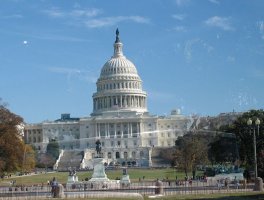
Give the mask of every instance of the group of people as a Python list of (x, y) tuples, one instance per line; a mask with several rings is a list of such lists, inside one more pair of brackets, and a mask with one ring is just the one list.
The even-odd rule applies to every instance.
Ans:
[[(217, 186), (218, 190), (222, 189), (223, 188), (229, 189), (230, 180), (227, 178), (223, 179), (225, 180), (217, 180)], [(239, 189), (240, 185), (239, 180), (235, 177), (233, 181), (233, 182), (235, 189)], [(245, 179), (243, 183), (244, 187), (245, 189), (246, 187), (246, 181)]]

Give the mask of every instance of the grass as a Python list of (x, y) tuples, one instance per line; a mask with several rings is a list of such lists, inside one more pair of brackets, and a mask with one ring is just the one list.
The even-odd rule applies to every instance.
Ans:
[[(209, 194), (182, 195), (170, 196), (166, 196), (157, 198), (155, 199), (164, 200), (190, 199), (202, 199), (233, 200), (251, 200), (255, 199), (264, 200), (264, 193), (256, 192), (248, 192), (246, 193), (231, 193)], [(140, 177), (142, 179), (145, 175), (145, 181), (153, 181), (158, 178), (160, 179), (167, 178), (171, 180), (175, 180), (176, 175), (178, 179), (183, 179), (185, 175), (183, 172), (175, 172), (175, 169), (169, 168), (164, 169), (128, 169), (128, 173), (132, 182), (138, 182)], [(21, 176), (13, 177), (0, 181), (0, 186), (7, 186), (11, 180), (16, 180), (16, 185), (33, 185), (42, 183), (46, 184), (48, 180), (52, 180), (53, 177), (56, 177), (59, 182), (63, 184), (67, 182), (68, 172), (53, 172), (49, 173), (43, 173), (30, 176)], [(118, 169), (116, 170), (107, 170), (106, 173), (109, 179), (114, 179), (122, 176), (122, 169)], [(91, 177), (93, 172), (91, 171), (84, 171), (80, 172), (77, 172), (80, 181)], [(96, 198), (96, 200), (110, 200), (123, 199), (125, 198)], [(149, 200), (149, 197), (145, 196), (143, 200)], [(75, 200), (81, 200), (81, 198), (76, 198)], [(95, 198), (88, 198), (91, 200), (95, 200)], [(130, 200), (130, 197), (124, 199)], [(69, 198), (67, 200), (73, 200), (73, 199)]]
[[(132, 182), (137, 182), (140, 180), (138, 179), (143, 179), (143, 175), (145, 177), (145, 181), (153, 181), (157, 179), (157, 178), (161, 179), (165, 179), (167, 178), (171, 180), (175, 180), (176, 175), (178, 179), (183, 179), (186, 175), (182, 172), (175, 172), (175, 169), (170, 168), (166, 168), (164, 169), (128, 169), (128, 173)], [(16, 180), (17, 185), (31, 185), (44, 183), (45, 184), (54, 177), (61, 183), (63, 184), (67, 182), (68, 176), (68, 172), (54, 172), (50, 173), (43, 173), (30, 176), (21, 176), (13, 177), (0, 181), (0, 186), (8, 185), (11, 180)], [(109, 179), (114, 179), (123, 177), (122, 176), (122, 169), (119, 169), (115, 170), (106, 170), (106, 173)], [(81, 171), (76, 173), (79, 179), (79, 181), (85, 180), (85, 178), (91, 178), (93, 172), (91, 171)]]

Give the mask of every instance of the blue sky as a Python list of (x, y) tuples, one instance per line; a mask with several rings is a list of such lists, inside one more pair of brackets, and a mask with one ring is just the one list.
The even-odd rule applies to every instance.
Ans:
[(115, 38), (115, 28), (119, 28), (121, 41), (124, 45), (123, 50), (126, 57), (134, 63), (143, 82), (143, 88), (148, 94), (148, 109), (150, 113), (160, 115), (169, 114), (172, 108), (181, 108), (183, 114), (216, 115), (222, 112), (243, 111), (264, 108), (264, 0), (256, 0), (145, 0), (137, 1), (131, 0), (71, 1), (1, 0), (0, 14), (0, 98), (9, 104), (8, 109), (22, 116), (26, 122), (31, 123), (57, 119), (61, 113), (70, 113), (74, 117), (80, 117), (89, 116), (92, 111), (92, 95), (96, 89), (96, 81), (104, 64), (113, 55), (113, 45)]

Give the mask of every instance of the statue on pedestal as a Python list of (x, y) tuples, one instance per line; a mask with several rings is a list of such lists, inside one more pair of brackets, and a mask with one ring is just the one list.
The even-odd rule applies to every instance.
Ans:
[(101, 144), (100, 140), (97, 140), (95, 144), (96, 144), (96, 148), (97, 156), (100, 157), (101, 151)]
[(73, 183), (78, 182), (78, 177), (75, 169), (71, 169), (70, 167), (69, 172), (68, 179), (67, 183)]

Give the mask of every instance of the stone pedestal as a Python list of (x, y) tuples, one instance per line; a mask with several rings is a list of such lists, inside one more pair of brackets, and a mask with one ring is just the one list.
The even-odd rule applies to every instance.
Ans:
[(163, 183), (159, 180), (157, 180), (155, 184), (155, 195), (159, 195), (163, 194)]
[(105, 174), (105, 167), (103, 162), (103, 158), (95, 158), (94, 157), (93, 162), (94, 169), (92, 177), (88, 182), (107, 182), (110, 180), (106, 177), (108, 176)]
[(68, 178), (67, 183), (73, 183), (78, 182), (78, 176), (76, 175), (69, 175)]
[(263, 182), (262, 178), (258, 177), (255, 179), (255, 182), (254, 191), (263, 191)]
[(122, 187), (126, 187), (130, 185), (130, 180), (129, 176), (127, 172), (127, 168), (123, 168), (123, 175), (120, 181), (120, 183)]
[(130, 186), (130, 180), (129, 175), (123, 175), (120, 181), (121, 186), (124, 187)]

